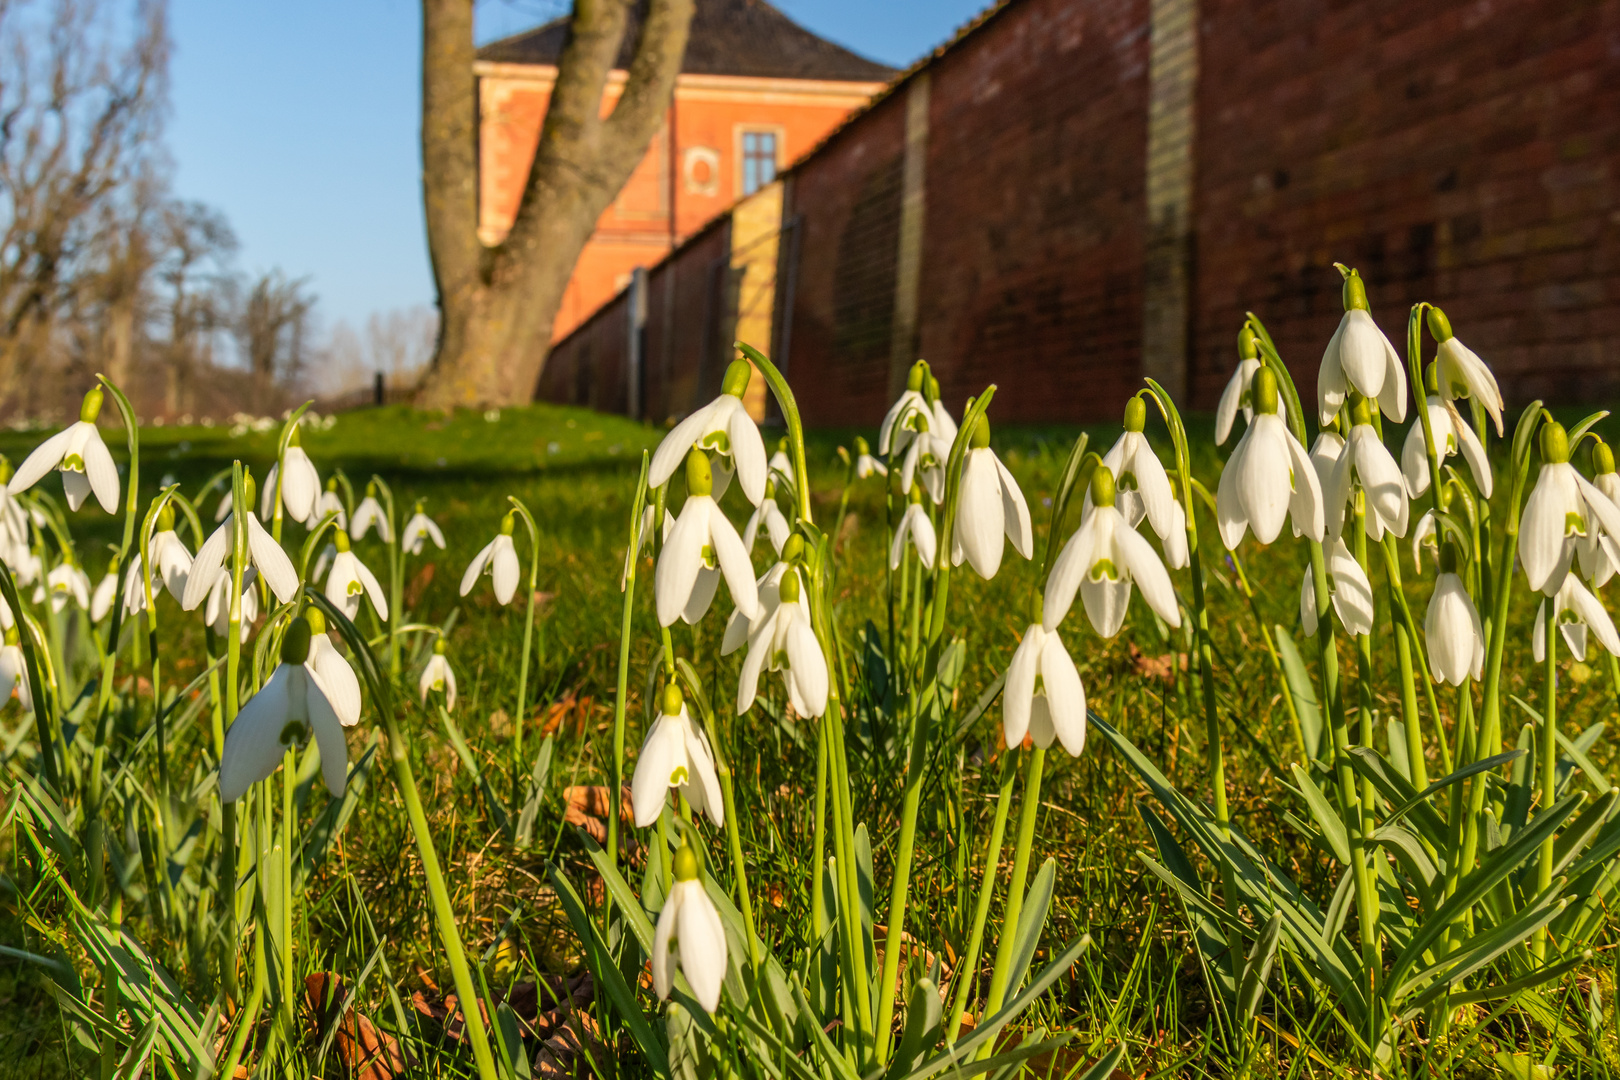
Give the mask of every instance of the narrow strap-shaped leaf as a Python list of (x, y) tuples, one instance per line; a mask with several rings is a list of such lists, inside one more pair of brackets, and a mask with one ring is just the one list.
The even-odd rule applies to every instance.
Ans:
[(1479, 773), (1493, 770), (1525, 754), (1525, 750), (1517, 749), (1474, 762), (1432, 782), (1421, 791), (1414, 794), (1394, 807), (1386, 820), (1396, 821), (1407, 814), (1411, 809), (1445, 787)]
[(531, 844), (539, 810), (546, 791), (546, 782), (554, 751), (554, 735), (548, 735), (542, 742), (532, 769), (527, 796), (520, 812), (516, 828), (515, 845), (518, 850), (526, 850)]
[(1297, 763), (1291, 767), (1298, 789), (1305, 800), (1306, 804), (1334, 855), (1341, 865), (1350, 865), (1351, 855), (1347, 832), (1337, 813), (1307, 771)]
[(651, 956), (653, 949), (655, 928), (633, 888), (609, 862), (606, 851), (587, 835), (585, 839), (587, 853), (601, 876), (618, 909), (624, 912), (628, 924), (644, 954)]
[(1007, 985), (1008, 989), (1017, 989), (1027, 974), (1043, 929), (1055, 886), (1056, 861), (1049, 857), (1041, 866), (1027, 892), (1017, 926)]
[[(1417, 797), (1418, 793), (1409, 780), (1399, 774), (1387, 760), (1375, 750), (1365, 747), (1354, 747), (1349, 752), (1349, 761), (1356, 772), (1373, 783), (1374, 787), (1392, 804), (1402, 806), (1426, 839), (1437, 848), (1445, 844), (1449, 836), (1446, 824), (1426, 801)], [(1393, 814), (1386, 820), (1397, 820)]]
[(1319, 758), (1322, 727), (1321, 713), (1309, 673), (1290, 633), (1282, 625), (1274, 625), (1273, 640), (1284, 670), (1285, 681), (1299, 719), (1305, 743), (1304, 750), (1313, 761)]
[(1238, 993), (1238, 1015), (1245, 1028), (1252, 1021), (1264, 991), (1279, 944), (1282, 927), (1282, 915), (1276, 912), (1267, 922), (1246, 960)]
[(1563, 882), (1560, 878), (1536, 903), (1493, 931), (1470, 940), (1466, 946), (1449, 954), (1403, 981), (1391, 994), (1392, 1001), (1397, 1003), (1409, 993), (1429, 979), (1438, 977), (1435, 982), (1415, 995), (1407, 1007), (1421, 1009), (1444, 993), (1449, 986), (1488, 965), (1504, 953), (1520, 944), (1549, 922), (1567, 906), (1568, 900), (1558, 895)]

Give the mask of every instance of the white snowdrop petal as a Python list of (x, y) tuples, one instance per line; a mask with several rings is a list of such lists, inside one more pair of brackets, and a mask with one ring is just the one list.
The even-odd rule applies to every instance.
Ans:
[(467, 596), (476, 584), (484, 569), (494, 555), (496, 541), (492, 540), (481, 549), (467, 567), (464, 573), (459, 586), (459, 596)]

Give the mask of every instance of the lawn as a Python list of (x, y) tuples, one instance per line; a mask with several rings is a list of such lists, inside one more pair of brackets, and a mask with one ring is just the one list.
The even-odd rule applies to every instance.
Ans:
[[(418, 499), (443, 528), (448, 547), (405, 559), (397, 624), (441, 628), (460, 689), (451, 727), (414, 690), (433, 633), (406, 634), (398, 716), (466, 950), (507, 1004), (546, 1075), (613, 1073), (600, 1041), (624, 1022), (581, 985), (588, 955), (547, 871), (556, 867), (598, 912), (603, 888), (590, 854), (607, 808), (590, 790), (610, 782), (625, 550), (641, 458), (665, 432), (582, 409), (539, 406), (441, 417), (393, 407), (347, 413), (301, 437), (323, 480), (341, 470), (358, 501), (374, 473), (390, 486), (401, 523)], [(1036, 970), (1083, 932), (1092, 943), (1015, 1027), (1075, 1030), (1070, 1043), (1031, 1060), (1060, 1078), (1122, 1044), (1121, 1076), (1229, 1074), (1234, 1069), (1194, 943), (1192, 908), (1145, 865), (1157, 848), (1141, 807), (1155, 804), (1137, 769), (1094, 729), (1081, 756), (1047, 755), (1031, 864), (1053, 859), (1055, 887), (1033, 961)], [(924, 754), (907, 930), (914, 942), (907, 979), (947, 980), (964, 955), (1007, 756), (994, 691), (1030, 621), (1052, 509), (1078, 428), (997, 426), (992, 445), (1020, 484), (1035, 524), (1035, 561), (1011, 553), (990, 582), (959, 567), (950, 580), (947, 639), (963, 645), (937, 721), (961, 724)], [(359, 1014), (390, 1034), (431, 1075), (470, 1075), (473, 1061), (445, 999), (455, 991), (405, 808), (381, 747), (345, 826), (301, 887), (293, 954), (296, 981), (335, 972)], [(1316, 670), (1298, 612), (1304, 545), (1244, 543), (1234, 564), (1200, 510), (1230, 820), (1312, 896), (1332, 895), (1336, 872), (1329, 841), (1307, 825), (1291, 764), (1303, 758), (1264, 632), (1279, 627)], [(907, 736), (892, 713), (887, 512), (881, 481), (849, 481), (838, 450), (876, 432), (816, 431), (806, 437), (812, 511), (834, 540), (828, 605), (842, 647), (852, 823), (865, 825), (879, 925), (901, 843)], [(671, 649), (690, 663), (724, 719), (712, 734), (735, 779), (735, 814), (761, 940), (783, 958), (808, 948), (816, 871), (817, 730), (787, 710), (775, 677), (746, 717), (730, 718), (740, 655), (720, 656), (725, 588), (714, 615), (672, 628)], [(1113, 725), (1195, 802), (1211, 804), (1210, 743), (1188, 621), (1172, 630), (1136, 596), (1121, 634), (1101, 639), (1076, 610), (1063, 630), (1094, 714)], [(1466, 1048), (1450, 1061), (1458, 1075), (1607, 1076), (1620, 1072), (1614, 933), (1603, 929), (1576, 970), (1505, 1013), (1466, 1004), (1443, 1037)], [(1299, 967), (1279, 960), (1251, 1033), (1246, 1065), (1258, 1076), (1326, 1076), (1349, 1070), (1353, 1052)], [(58, 1010), (37, 967), (0, 959), (0, 1076), (76, 1075), (95, 1064), (81, 1026)], [(0, 947), (62, 959), (92, 991), (98, 977), (41, 877), (40, 854), (8, 816)], [(237, 459), (260, 477), (275, 457), (277, 431), (238, 434), (216, 427), (142, 430), (141, 504), (171, 482), (189, 497)], [(538, 522), (534, 635), (525, 702), (517, 702), (531, 549), (521, 522), (516, 531), (525, 584), (509, 607), (496, 603), (486, 578), (465, 599), (457, 594), (463, 569), (496, 533), (512, 497)], [(206, 941), (165, 940), (156, 879), (133, 882), (124, 927), (207, 1008)], [(648, 723), (660, 651), (649, 554), (643, 553), (631, 638), (626, 741), (632, 770)], [(1582, 664), (1561, 653), (1560, 728), (1571, 736), (1612, 717), (1616, 697), (1605, 654), (1594, 647)], [(1520, 583), (1512, 604), (1502, 692), (1525, 700), (1503, 717), (1510, 748), (1543, 690), (1529, 647), (1535, 606)], [(168, 692), (202, 672), (202, 620), (158, 601)], [(99, 581), (123, 523), (90, 505), (68, 518), (90, 581)], [(169, 737), (184, 774), (202, 783), (209, 712), (199, 705)], [(1391, 718), (1403, 710), (1398, 674), (1380, 653), (1359, 703)], [(0, 714), (8, 786), (34, 766), (18, 708)], [(1190, 419), (1194, 472), (1213, 489), (1220, 468), (1209, 418)], [(540, 747), (549, 763), (526, 846), (511, 834)], [(727, 834), (705, 821), (695, 827), (712, 872), (728, 888), (734, 880)], [(630, 884), (641, 889), (652, 832), (625, 827), (622, 860)], [(300, 1012), (304, 1066), (321, 1076), (322, 1037), (333, 1026)], [(369, 694), (364, 716), (347, 734), (351, 761), (360, 760), (382, 730)], [(1400, 558), (1419, 623), (1429, 594), (1403, 540)], [(1615, 740), (1602, 732), (1584, 748), (1595, 771), (1613, 776)], [(47, 432), (6, 432), (0, 448), (15, 466)], [(317, 781), (297, 794), (306, 826), (329, 804)], [(751, 510), (735, 482), (720, 504), (739, 529)], [(387, 552), (373, 533), (353, 547), (381, 575)], [(650, 980), (628, 972), (646, 1015), (659, 1015)], [(1086, 428), (1092, 450), (1106, 451), (1122, 428)], [(131, 809), (130, 838), (164, 816)], [(131, 728), (117, 750), (150, 765)], [(1389, 623), (1389, 595), (1375, 575), (1379, 625)], [(1166, 460), (1174, 460), (1156, 415), (1147, 428)], [(575, 1001), (592, 1018), (572, 1022), (558, 998)], [(1190, 603), (1187, 571), (1171, 574), (1182, 603)], [(126, 687), (133, 716), (151, 685)], [(94, 675), (93, 657), (68, 674), (86, 685)], [(218, 489), (198, 501), (205, 524), (211, 522)], [(124, 460), (119, 428), (104, 428), (116, 458)], [(1449, 735), (1456, 716), (1449, 690), (1441, 698)], [(285, 538), (296, 553), (304, 527), (289, 522)], [(1005, 902), (997, 899), (989, 923), (999, 936)], [(756, 571), (770, 564), (764, 539), (753, 554)], [(646, 1060), (627, 1055), (626, 1073), (644, 1075)], [(1012, 823), (999, 870), (1012, 869)], [(176, 855), (175, 881), (198, 876)], [(513, 760), (514, 725), (521, 726), (523, 757)]]

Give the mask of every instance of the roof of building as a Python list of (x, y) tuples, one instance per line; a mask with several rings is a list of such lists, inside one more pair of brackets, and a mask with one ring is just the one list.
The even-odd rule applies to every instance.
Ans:
[[(696, 0), (682, 73), (774, 78), (870, 82), (887, 81), (896, 72), (804, 29), (765, 0)], [(487, 44), (478, 50), (478, 59), (488, 62), (556, 65), (568, 40), (569, 20), (566, 16), (522, 33)], [(640, 4), (631, 13), (615, 68), (628, 70), (640, 29)]]

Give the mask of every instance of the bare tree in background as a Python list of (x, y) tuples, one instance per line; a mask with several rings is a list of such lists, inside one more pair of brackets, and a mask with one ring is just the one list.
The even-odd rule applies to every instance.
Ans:
[(304, 377), (310, 351), (309, 332), (315, 297), (306, 291), (306, 279), (288, 279), (278, 270), (261, 275), (248, 287), (236, 316), (234, 328), (239, 352), (247, 362), (251, 376), (254, 399), (251, 406), (263, 413), (279, 406), (276, 386), (297, 384)]
[(155, 0), (137, 5), (128, 41), (119, 41), (120, 20), (106, 18), (94, 0), (56, 0), (50, 4), (0, 0), (0, 401), (13, 401), (34, 387), (30, 377), (62, 347), (62, 316), (94, 307), (80, 291), (98, 277), (88, 264), (98, 253), (104, 258), (98, 274), (104, 291), (108, 358), (127, 364), (135, 341), (139, 283), (151, 259), (137, 230), (117, 232), (139, 214), (118, 201), (130, 198), (156, 147), (166, 87), (168, 44), (165, 4)]
[(419, 395), (419, 404), (441, 408), (462, 405), (522, 403), (530, 400), (547, 355), (553, 322), (578, 256), (600, 216), (631, 174), (663, 119), (686, 46), (694, 0), (640, 0), (640, 32), (623, 91), (609, 117), (601, 117), (602, 95), (637, 0), (575, 0), (570, 28), (536, 152), (512, 228), (500, 244), (486, 247), (477, 236), (478, 110), (473, 38), (473, 0), (423, 0), (423, 177), (426, 224), (441, 317), (437, 354)]
[(158, 273), (163, 287), (163, 320), (166, 332), (161, 352), (164, 369), (164, 412), (171, 417), (194, 410), (197, 373), (212, 364), (214, 339), (220, 331), (232, 328), (235, 315), (233, 306), (236, 284), (228, 265), (237, 248), (237, 239), (222, 214), (198, 202), (172, 202), (163, 207), (160, 238), (165, 254)]
[(333, 397), (357, 393), (372, 386), (375, 376), (381, 373), (390, 387), (415, 386), (431, 361), (437, 340), (437, 315), (425, 304), (372, 313), (361, 330), (341, 319), (331, 329), (319, 374), (320, 390)]

